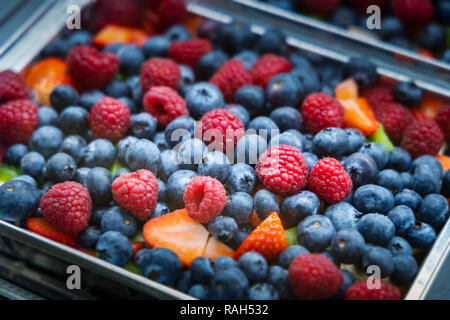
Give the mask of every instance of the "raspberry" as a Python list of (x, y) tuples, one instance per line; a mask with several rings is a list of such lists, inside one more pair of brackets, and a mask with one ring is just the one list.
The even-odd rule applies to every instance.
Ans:
[(159, 125), (165, 126), (175, 119), (181, 116), (188, 115), (189, 113), (185, 101), (176, 91), (169, 87), (160, 86), (158, 87), (152, 87), (145, 95), (143, 101), (145, 111), (151, 114), (156, 117)]
[(4, 146), (1, 143), (0, 145), (0, 164), (4, 163), (3, 162), (3, 159), (5, 154), (5, 150), (6, 151)]
[(369, 289), (367, 285), (367, 280), (363, 280), (354, 284), (347, 289), (345, 293), (345, 299), (348, 300), (400, 300), (401, 296), (400, 290), (395, 286), (390, 284), (383, 281), (380, 282), (381, 286), (379, 289), (373, 288)]
[(170, 59), (160, 58), (153, 58), (146, 61), (143, 65), (141, 69), (141, 83), (142, 93), (145, 94), (151, 87), (156, 86), (166, 86), (171, 88), (175, 90), (178, 89), (179, 84), (181, 77), (181, 73), (179, 68), (177, 64)]
[(434, 119), (441, 129), (448, 144), (449, 142), (450, 144), (450, 105), (446, 105), (448, 106), (444, 106), (439, 110)]
[(323, 255), (319, 254), (302, 254), (293, 260), (288, 269), (289, 277), (289, 281), (293, 293), (297, 298), (302, 299), (314, 300), (315, 299), (327, 299), (331, 297), (337, 292), (343, 281), (343, 276), (341, 271), (336, 267), (332, 261)]
[(301, 152), (296, 148), (289, 145), (284, 145), (282, 144), (273, 146), (266, 150), (260, 157), (256, 166), (256, 173), (263, 184), (268, 190), (278, 194), (294, 194), (306, 187), (308, 172), (308, 167)]
[(112, 185), (112, 191), (114, 200), (118, 202), (121, 206), (131, 213), (137, 218), (144, 221), (153, 213), (156, 205), (158, 194), (158, 182), (153, 173), (144, 169), (134, 172), (120, 175), (117, 179), (115, 179)]
[(385, 102), (395, 102), (394, 96), (391, 88), (383, 86), (380, 86), (376, 87), (372, 87), (364, 91), (363, 96), (365, 97), (371, 108), (375, 113), (376, 111), (377, 113), (379, 104)]
[(114, 24), (119, 25), (137, 27), (140, 21), (140, 7), (135, 0), (125, 0), (117, 1), (103, 0), (99, 0), (98, 3), (98, 12), (96, 20), (96, 29), (99, 30), (108, 25)]
[(413, 122), (413, 118), (411, 112), (406, 108), (399, 104), (395, 103), (390, 103), (380, 102), (379, 105), (378, 110), (375, 114), (377, 120), (381, 122), (391, 141), (396, 145), (400, 144), (405, 128)]
[(309, 188), (312, 192), (316, 193), (318, 197), (330, 204), (335, 204), (345, 199), (350, 193), (353, 186), (352, 180), (339, 161), (333, 158), (323, 158), (317, 162), (311, 171), (308, 182)]
[(162, 0), (158, 8), (157, 14), (158, 18), (158, 26), (163, 29), (167, 27), (181, 22), (186, 15), (187, 11), (183, 0)]
[(226, 192), (224, 187), (221, 182), (213, 178), (205, 176), (196, 176), (188, 184), (184, 193), (183, 199), (189, 216), (193, 219), (203, 223), (207, 223), (214, 219), (217, 216), (221, 214), (226, 204)]
[(78, 233), (87, 227), (91, 215), (92, 203), (88, 190), (82, 185), (76, 182), (65, 182), (54, 185), (48, 192), (47, 190), (40, 202), (40, 207), (43, 217), (50, 223), (61, 231), (69, 233)]
[(203, 137), (204, 142), (208, 144), (216, 141), (214, 150), (224, 152), (228, 149), (235, 146), (237, 142), (245, 133), (245, 128), (243, 122), (233, 113), (225, 109), (215, 109), (204, 114), (201, 119), (202, 139)]
[(434, 11), (433, 5), (430, 0), (394, 0), (393, 5), (394, 12), (396, 16), (404, 22), (411, 25), (424, 25), (431, 21)]
[(210, 82), (218, 87), (222, 93), (224, 97), (227, 102), (233, 102), (236, 91), (241, 87), (245, 85), (251, 84), (251, 78), (248, 74), (243, 63), (239, 60), (235, 59), (227, 62), (214, 74), (210, 81)]
[(289, 60), (284, 57), (272, 54), (265, 54), (257, 60), (250, 71), (250, 75), (252, 78), (254, 84), (260, 86), (264, 89), (266, 89), (268, 83), (270, 82), (271, 78), (280, 73), (290, 72), (293, 68)]
[(198, 60), (204, 55), (212, 51), (212, 46), (209, 40), (205, 39), (191, 39), (193, 40), (181, 41), (173, 42), (170, 46), (168, 53), (169, 57), (180, 64), (188, 65), (192, 67), (196, 66)]
[(442, 146), (443, 142), (443, 136), (442, 132), (437, 123), (432, 120), (420, 120), (414, 122), (407, 127), (404, 131), (403, 137), (400, 146), (404, 149), (409, 152), (412, 158), (416, 158), (422, 155), (429, 154), (433, 155), (437, 154)]
[(94, 137), (108, 139), (115, 142), (124, 137), (130, 125), (130, 112), (127, 106), (119, 100), (109, 97), (105, 97), (93, 106), (88, 116), (89, 123)]
[(69, 74), (75, 85), (79, 90), (83, 91), (102, 88), (108, 84), (115, 76), (119, 68), (119, 58), (115, 55), (111, 53), (102, 53), (91, 47), (87, 46), (77, 46), (70, 51), (67, 60), (67, 68)]
[(314, 93), (307, 96), (302, 105), (301, 111), (303, 119), (303, 125), (305, 129), (312, 133), (317, 133), (323, 129), (330, 127), (341, 127), (344, 121), (345, 109), (341, 106), (339, 102), (332, 97), (324, 93)]
[(339, 6), (341, 2), (341, 0), (324, 0), (320, 1), (314, 0), (303, 0), (302, 5), (308, 10), (314, 13), (327, 16), (330, 15), (336, 11), (336, 10)]
[(38, 106), (30, 100), (14, 100), (5, 104), (0, 107), (0, 140), (2, 141), (7, 145), (22, 143), (26, 144), (36, 128), (38, 124)]
[(1, 72), (0, 73), (0, 104), (2, 104), (12, 100), (25, 99), (29, 99), (29, 91), (22, 77), (18, 74), (10, 70), (6, 70)]

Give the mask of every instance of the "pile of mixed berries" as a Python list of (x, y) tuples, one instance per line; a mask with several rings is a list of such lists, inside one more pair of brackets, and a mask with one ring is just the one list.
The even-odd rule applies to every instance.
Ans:
[[(450, 64), (450, 1), (446, 0), (256, 0), (289, 11), (296, 11), (320, 19), (324, 19), (334, 25), (341, 28), (355, 30), (359, 29), (369, 33), (378, 38), (405, 49), (413, 50), (426, 57), (439, 59)], [(374, 12), (372, 5), (380, 7), (381, 21), (380, 28), (369, 29), (367, 21)], [(372, 28), (373, 20), (368, 23)]]
[[(0, 175), (0, 218), (201, 299), (400, 299), (418, 272), (418, 265), (449, 217), (450, 157), (437, 155), (450, 136), (450, 105), (441, 97), (424, 92), (412, 83), (392, 81), (378, 76), (375, 65), (365, 58), (354, 58), (344, 65), (287, 46), (283, 34), (272, 29), (257, 37), (246, 24), (222, 24), (187, 16), (179, 0), (150, 1), (144, 10), (134, 10), (135, 1), (113, 1), (115, 5), (95, 7), (97, 20), (90, 31), (64, 31), (61, 37), (47, 46), (36, 61), (20, 75), (8, 70), (0, 72)], [(383, 279), (379, 287), (368, 287), (366, 269), (375, 265)], [(145, 24), (137, 26), (130, 16), (145, 13)]]

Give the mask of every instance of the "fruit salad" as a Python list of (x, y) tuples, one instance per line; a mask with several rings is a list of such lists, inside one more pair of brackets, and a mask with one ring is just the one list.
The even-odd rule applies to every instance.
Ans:
[[(342, 65), (313, 53), (290, 48), (281, 32), (270, 29), (258, 37), (245, 24), (223, 24), (188, 15), (181, 0), (147, 1), (143, 4), (133, 0), (115, 1), (99, 0), (93, 8), (95, 15), (81, 30), (64, 30), (59, 38), (45, 47), (37, 59), (20, 74), (9, 70), (0, 70), (0, 219), (109, 262), (199, 299), (358, 299), (401, 299), (417, 275), (423, 257), (449, 218), (450, 178), (450, 158), (440, 152), (450, 140), (450, 101), (422, 90), (411, 83), (394, 81), (377, 75), (376, 66), (366, 57), (356, 57)], [(378, 270), (380, 285), (374, 289), (366, 282), (374, 267)]]

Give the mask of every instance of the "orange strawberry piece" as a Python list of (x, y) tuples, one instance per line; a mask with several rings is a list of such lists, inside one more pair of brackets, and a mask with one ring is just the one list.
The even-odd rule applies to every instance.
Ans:
[(450, 157), (443, 155), (436, 155), (436, 157), (441, 163), (443, 167), (443, 170), (446, 171), (450, 169)]
[(220, 241), (219, 241), (213, 237), (210, 237), (207, 243), (203, 256), (210, 259), (214, 262), (218, 257), (224, 256), (233, 257), (235, 252), (235, 251)]
[(347, 128), (355, 128), (360, 130), (366, 136), (374, 134), (377, 130), (379, 126), (378, 121), (377, 121), (373, 112), (365, 98), (358, 98), (356, 99), (348, 99), (338, 100), (345, 110), (345, 116), (343, 125)]
[(78, 250), (91, 256), (95, 257), (97, 256), (95, 251), (93, 250), (91, 250), (83, 248), (78, 248)]
[(26, 72), (25, 79), (27, 86), (33, 87), (39, 83), (43, 79), (57, 77), (62, 77), (66, 76), (67, 67), (66, 62), (59, 58), (50, 57), (42, 60), (33, 66)]
[(71, 84), (70, 76), (58, 76), (56, 77), (50, 77), (41, 79), (39, 82), (32, 87), (36, 94), (36, 100), (43, 105), (50, 106), (50, 95), (54, 88), (60, 85), (67, 85)]
[(132, 33), (130, 28), (122, 26), (114, 25), (108, 25), (102, 29), (94, 36), (93, 43), (96, 46), (102, 48), (110, 44), (117, 43), (127, 43), (131, 42), (132, 37)]
[(25, 222), (28, 229), (33, 232), (43, 236), (60, 243), (73, 247), (77, 246), (77, 235), (73, 234), (69, 234), (61, 231), (52, 225), (43, 218), (28, 218)]
[(255, 228), (260, 225), (262, 221), (258, 216), (255, 211), (254, 211), (250, 218), (250, 224)]
[(426, 92), (425, 92), (423, 96), (422, 101), (420, 107), (418, 111), (426, 115), (428, 118), (433, 119), (444, 104), (441, 98), (437, 95), (432, 93)]
[(269, 260), (273, 260), (277, 258), (282, 251), (288, 246), (287, 238), (280, 219), (277, 213), (270, 214), (255, 230), (254, 229), (239, 247), (234, 256), (234, 259), (238, 260), (245, 252), (255, 251), (259, 253)]
[(168, 248), (177, 253), (181, 261), (184, 266), (189, 266), (194, 259), (203, 255), (209, 236), (208, 230), (200, 223), (189, 217), (186, 209), (180, 209), (159, 217), (151, 219), (144, 225), (143, 234), (144, 239), (150, 247), (163, 247)]
[(144, 248), (145, 246), (145, 242), (132, 242), (132, 259), (134, 259), (134, 257), (138, 251)]
[(354, 99), (358, 98), (358, 86), (356, 82), (351, 78), (349, 79), (344, 81), (338, 84), (335, 88), (335, 93), (336, 99), (341, 100), (350, 99)]
[(131, 32), (131, 42), (136, 45), (138, 46), (142, 46), (148, 39), (149, 38), (149, 34), (148, 34), (142, 30), (138, 29), (132, 29)]

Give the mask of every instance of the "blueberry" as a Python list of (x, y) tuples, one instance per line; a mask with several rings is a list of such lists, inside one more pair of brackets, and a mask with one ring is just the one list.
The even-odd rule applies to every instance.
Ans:
[(118, 100), (128, 107), (129, 110), (132, 115), (136, 113), (137, 111), (137, 107), (135, 101), (128, 97), (119, 97)]
[(274, 194), (268, 190), (262, 189), (255, 194), (254, 199), (254, 209), (256, 213), (261, 220), (265, 220), (271, 213), (275, 212), (279, 213), (280, 209), (279, 208), (278, 200)]
[(100, 229), (98, 227), (94, 226), (90, 226), (78, 233), (78, 243), (83, 247), (87, 249), (93, 249), (95, 250), (97, 243), (102, 233)]
[(321, 251), (328, 247), (336, 231), (331, 221), (327, 217), (320, 215), (315, 214), (307, 217), (298, 224), (296, 233), (298, 242), (301, 245), (312, 251)]
[(54, 109), (50, 107), (43, 106), (38, 109), (38, 119), (39, 119), (38, 123), (38, 127), (47, 126), (53, 126), (57, 124), (58, 118), (58, 114)]
[(142, 108), (143, 94), (141, 87), (140, 78), (139, 76), (132, 76), (126, 80), (126, 82), (129, 88), (130, 96), (136, 107), (137, 108)]
[(387, 168), (396, 170), (400, 172), (404, 171), (408, 171), (409, 168), (411, 163), (411, 157), (408, 152), (403, 149), (399, 147), (395, 147), (389, 154), (389, 158), (388, 162), (386, 166)]
[(96, 139), (91, 142), (84, 148), (83, 157), (84, 162), (85, 166), (91, 168), (95, 167), (99, 167), (110, 168), (114, 162), (116, 151), (113, 144), (109, 140), (103, 139)]
[(357, 230), (353, 229), (342, 229), (337, 232), (333, 238), (331, 242), (331, 252), (334, 257), (340, 262), (346, 264), (354, 264), (358, 263), (365, 250), (365, 241), (363, 237)]
[(427, 248), (431, 247), (434, 242), (436, 238), (436, 233), (434, 229), (428, 224), (423, 222), (416, 221), (415, 225), (407, 230), (405, 234), (405, 238), (408, 242), (413, 248)]
[[(449, 198), (450, 196), (450, 170), (447, 170), (444, 174), (442, 178), (442, 184), (441, 193), (444, 197)], [(6, 155), (5, 156), (6, 158)]]
[(198, 164), (200, 164), (204, 156), (207, 152), (207, 148), (205, 144), (199, 139), (195, 138), (193, 139), (188, 139), (182, 142), (178, 150), (177, 156), (178, 162), (181, 168), (188, 170), (197, 171), (198, 167)]
[(214, 270), (211, 262), (209, 258), (203, 257), (199, 257), (192, 261), (192, 262), (190, 267), (191, 275), (195, 281), (201, 284), (207, 284), (210, 282), (214, 275)]
[[(303, 136), (302, 146), (303, 148), (303, 152), (308, 152), (312, 153), (313, 151), (313, 141), (314, 137), (312, 134), (308, 133), (304, 133)], [(290, 130), (289, 132), (291, 132)]]
[(291, 75), (292, 75), (299, 80), (303, 87), (304, 97), (312, 93), (319, 92), (321, 87), (319, 76), (316, 70), (312, 67), (296, 67), (291, 71)]
[(366, 154), (370, 156), (374, 159), (377, 164), (378, 169), (381, 170), (385, 167), (388, 161), (389, 155), (387, 151), (384, 147), (384, 146), (376, 142), (371, 142), (363, 145), (359, 150), (359, 152)]
[(413, 50), (413, 47), (410, 41), (406, 37), (402, 36), (397, 36), (399, 37), (394, 37), (388, 40), (388, 42), (401, 48), (409, 50)]
[(125, 97), (129, 96), (130, 92), (129, 93), (129, 88), (126, 82), (124, 82), (117, 80), (112, 80), (104, 89), (105, 94), (110, 97), (116, 98)]
[(233, 218), (239, 225), (247, 223), (250, 223), (250, 218), (253, 212), (253, 200), (251, 196), (247, 193), (243, 192), (235, 192), (227, 197), (226, 205), (223, 211), (223, 215)]
[(406, 285), (411, 284), (418, 272), (418, 266), (416, 261), (412, 255), (402, 253), (397, 255), (393, 257), (394, 263), (394, 269), (390, 277), (393, 283), (400, 285)]
[(411, 255), (412, 253), (412, 249), (410, 245), (404, 238), (399, 237), (395, 236), (397, 237), (393, 237), (387, 246), (387, 247), (391, 252), (393, 256), (404, 253), (407, 254)]
[(396, 37), (403, 36), (405, 33), (405, 29), (403, 24), (401, 20), (393, 16), (386, 16), (381, 19), (381, 27), (378, 31), (380, 35), (383, 39), (393, 39), (391, 38)]
[(450, 64), (450, 49), (446, 49), (448, 50), (445, 50), (442, 56), (442, 61), (445, 63)]
[(202, 176), (209, 176), (217, 179), (222, 182), (226, 181), (231, 165), (229, 160), (226, 155), (219, 151), (211, 151), (213, 152), (206, 153), (203, 158), (201, 162), (198, 166), (198, 174)]
[(303, 220), (309, 216), (318, 214), (320, 210), (320, 201), (316, 194), (309, 191), (301, 191), (300, 193), (286, 197), (281, 204), (280, 217), (282, 221), (285, 228), (288, 228), (297, 226), (299, 222)]
[(109, 231), (101, 235), (96, 245), (97, 257), (107, 261), (118, 266), (124, 266), (131, 259), (132, 253), (132, 245), (130, 240), (125, 236), (119, 232), (115, 231)]
[(417, 168), (420, 168), (424, 166), (428, 166), (429, 168), (433, 173), (435, 175), (441, 178), (443, 174), (443, 169), (442, 165), (439, 160), (435, 157), (430, 155), (424, 155), (414, 159), (414, 160), (411, 164), (410, 168), (410, 172), (414, 174)]
[(38, 209), (41, 196), (40, 192), (34, 185), (22, 180), (16, 179), (8, 182), (0, 186), (0, 219), (11, 222), (18, 222), (24, 220), (34, 213)]
[(353, 285), (355, 282), (355, 278), (352, 272), (349, 271), (344, 269), (341, 269), (341, 270), (343, 277), (343, 281), (340, 287), (333, 297), (333, 299), (340, 300), (344, 300), (345, 298), (345, 293), (349, 287)]
[(79, 100), (79, 96), (76, 90), (72, 86), (66, 85), (59, 85), (52, 90), (50, 94), (50, 102), (53, 108), (54, 108), (58, 111), (61, 111), (68, 106), (74, 106), (78, 105)]
[(87, 177), (91, 169), (92, 168), (83, 167), (77, 169), (73, 178), (74, 181), (78, 182), (84, 186), (85, 188), (87, 184), (86, 182), (87, 178)]
[(377, 69), (375, 64), (366, 58), (352, 57), (348, 63), (344, 65), (343, 70), (345, 76), (351, 77), (357, 82), (360, 87), (367, 87), (372, 84), (376, 82), (378, 78)]
[(355, 208), (364, 213), (368, 213), (375, 212), (385, 214), (394, 207), (394, 198), (391, 192), (385, 188), (375, 185), (370, 184), (359, 187), (355, 192), (353, 199), (353, 204)]
[(354, 129), (350, 128), (349, 129), (345, 129), (345, 132), (347, 136), (348, 140), (348, 144), (346, 152), (346, 154), (352, 154), (358, 151), (365, 142), (366, 140), (364, 135), (358, 129)]
[(133, 136), (128, 136), (118, 142), (117, 147), (117, 156), (118, 160), (123, 164), (126, 164), (126, 158), (125, 160), (126, 152), (130, 146), (138, 141), (139, 141), (139, 139)]
[(50, 43), (41, 51), (41, 55), (43, 58), (48, 57), (58, 57), (62, 59), (65, 59), (67, 55), (70, 50), (70, 42), (65, 39), (56, 39), (56, 40)]
[(119, 177), (124, 174), (130, 173), (131, 172), (130, 169), (126, 168), (121, 168), (118, 170), (117, 171), (113, 177), (113, 181)]
[(335, 204), (328, 207), (325, 212), (324, 215), (330, 219), (334, 226), (337, 231), (344, 229), (351, 228), (349, 229), (356, 228), (359, 220), (362, 214), (350, 204), (346, 202), (342, 202)]
[(141, 169), (145, 169), (150, 171), (156, 175), (161, 167), (161, 155), (159, 150), (156, 145), (152, 142), (145, 139), (141, 139), (135, 143), (131, 144), (127, 150), (125, 154), (125, 158), (127, 166), (133, 171)]
[(394, 260), (392, 255), (390, 251), (384, 248), (375, 246), (374, 247), (370, 247), (366, 249), (362, 257), (362, 266), (365, 271), (368, 267), (373, 265), (378, 266), (380, 270), (380, 274), (381, 278), (384, 278), (390, 276), (394, 270)]
[(222, 257), (218, 257), (214, 262), (214, 270), (215, 272), (219, 272), (221, 270), (230, 269), (228, 268), (238, 267), (238, 263), (233, 258), (226, 256), (220, 256)]
[(302, 117), (300, 112), (296, 109), (292, 107), (286, 106), (282, 106), (284, 107), (279, 107), (274, 110), (270, 114), (270, 119), (272, 119), (282, 132), (291, 129), (299, 130), (302, 125)]
[(223, 270), (219, 270), (214, 276), (209, 285), (210, 298), (217, 300), (240, 299), (246, 299), (248, 295), (248, 289), (249, 283), (247, 278), (241, 270), (237, 268), (230, 268)]
[(29, 145), (30, 150), (38, 152), (46, 158), (48, 158), (59, 150), (61, 144), (62, 144), (64, 136), (61, 130), (55, 127), (51, 126), (44, 126), (37, 129), (30, 138)]
[(47, 162), (45, 168), (45, 174), (47, 179), (51, 181), (56, 183), (68, 181), (72, 180), (75, 174), (77, 167), (75, 160), (69, 155), (65, 153), (55, 153)]
[(257, 114), (264, 112), (266, 105), (266, 98), (264, 90), (260, 86), (247, 85), (239, 88), (235, 95), (235, 102), (245, 107), (251, 116)]
[(258, 161), (259, 157), (267, 148), (267, 142), (264, 138), (257, 134), (247, 134), (242, 137), (238, 142), (236, 146), (236, 162), (241, 163), (245, 163), (251, 165), (256, 165)]
[(80, 136), (76, 135), (73, 135), (66, 137), (60, 147), (59, 152), (62, 152), (67, 154), (71, 156), (75, 161), (77, 163), (82, 159), (84, 147), (86, 146), (86, 142), (85, 139)]
[(121, 75), (128, 76), (138, 74), (140, 73), (141, 66), (144, 62), (145, 59), (144, 52), (145, 49), (142, 49), (136, 45), (126, 45), (121, 47), (116, 54), (119, 58), (120, 63), (119, 64), (119, 71)]
[(161, 132), (156, 132), (154, 136), (153, 137), (152, 141), (158, 148), (161, 152), (165, 150), (169, 149), (169, 146), (166, 140), (165, 141), (165, 136), (164, 132), (160, 131)]
[(189, 295), (200, 300), (204, 300), (208, 299), (209, 290), (208, 286), (200, 284), (195, 284), (189, 289), (188, 294)]
[(243, 224), (239, 226), (239, 230), (235, 237), (230, 241), (226, 243), (226, 244), (234, 250), (237, 250), (239, 247), (243, 242), (249, 235), (253, 230), (253, 227), (249, 224)]
[(403, 184), (399, 174), (397, 171), (390, 169), (386, 169), (379, 172), (377, 177), (375, 180), (375, 184), (376, 184), (385, 188), (392, 192), (394, 194), (398, 193), (399, 192), (403, 189)]
[(307, 152), (303, 152), (302, 154), (305, 161), (306, 161), (309, 171), (311, 171), (314, 166), (315, 166), (319, 159), (318, 158), (315, 154)]
[(256, 42), (257, 38), (252, 32), (249, 26), (245, 24), (237, 23), (232, 23), (230, 24), (224, 24), (220, 25), (218, 32), (219, 36), (218, 40), (223, 50), (230, 54), (232, 54), (248, 49), (253, 48)]
[(248, 130), (252, 129), (253, 132), (266, 139), (266, 141), (270, 141), (273, 137), (279, 134), (279, 129), (275, 122), (273, 121), (269, 118), (265, 116), (259, 116), (250, 121), (248, 125)]
[(150, 251), (148, 259), (140, 268), (144, 276), (152, 280), (165, 285), (172, 285), (180, 275), (182, 268), (181, 262), (179, 258), (176, 253), (169, 249), (165, 248), (155, 248)]
[(111, 187), (113, 180), (112, 176), (110, 171), (104, 168), (100, 167), (95, 167), (90, 170), (87, 174), (85, 182), (93, 203), (94, 205), (99, 206), (106, 206), (113, 200), (112, 194)]
[(215, 50), (202, 56), (198, 61), (196, 67), (195, 72), (198, 77), (199, 81), (208, 81), (220, 68), (228, 59), (227, 55), (223, 51), (219, 50)]
[(6, 149), (6, 151), (4, 155), (4, 162), (10, 165), (16, 166), (20, 165), (21, 159), (29, 152), (28, 147), (22, 144), (15, 144)]
[(174, 288), (184, 293), (188, 293), (189, 289), (194, 285), (194, 280), (191, 275), (191, 273), (189, 270), (185, 270), (181, 272), (181, 273), (177, 280), (176, 280)]
[(232, 240), (236, 235), (238, 231), (238, 226), (236, 222), (233, 218), (225, 216), (218, 216), (211, 221), (208, 227), (210, 234), (220, 241), (224, 242), (228, 242)]
[(248, 299), (251, 300), (278, 300), (280, 299), (279, 294), (275, 287), (270, 284), (266, 283), (257, 283), (255, 284), (249, 288), (248, 295)]
[(430, 23), (421, 29), (419, 33), (418, 40), (419, 44), (424, 48), (433, 51), (440, 51), (446, 49), (446, 32), (445, 28), (441, 25), (437, 23)]
[(331, 23), (339, 27), (346, 28), (356, 24), (356, 15), (354, 11), (350, 8), (345, 6), (342, 6), (335, 11), (331, 17)]
[(244, 273), (248, 279), (251, 283), (262, 282), (266, 279), (268, 272), (268, 266), (267, 262), (264, 257), (260, 254), (252, 251), (246, 253), (240, 257), (238, 263), (240, 268)]
[(347, 134), (343, 129), (339, 128), (330, 127), (322, 130), (318, 133), (316, 135), (313, 140), (313, 144), (314, 152), (320, 157), (328, 156), (336, 158), (339, 158), (345, 154), (349, 143)]
[(279, 256), (278, 261), (279, 265), (284, 268), (288, 269), (290, 265), (299, 255), (304, 254), (310, 254), (309, 250), (302, 246), (298, 245), (292, 245), (283, 250)]
[(236, 59), (241, 61), (244, 65), (247, 71), (250, 71), (253, 66), (258, 59), (259, 58), (258, 54), (254, 51), (250, 50), (245, 50), (235, 54), (232, 58), (232, 59)]
[(270, 53), (281, 54), (287, 52), (287, 46), (284, 34), (280, 31), (276, 29), (269, 29), (257, 40), (256, 47), (257, 51), (261, 54)]
[(147, 59), (154, 57), (163, 57), (167, 56), (169, 47), (170, 45), (170, 41), (167, 37), (163, 36), (154, 36), (150, 38), (143, 44), (143, 45), (142, 49), (145, 57)]
[(289, 58), (290, 63), (295, 67), (293, 68), (297, 68), (297, 67), (305, 69), (309, 68), (313, 68), (312, 64), (311, 63), (308, 58), (307, 58), (299, 51), (294, 51), (290, 53), (288, 58)]
[(81, 106), (88, 111), (90, 111), (95, 104), (105, 97), (104, 93), (98, 90), (91, 90), (93, 91), (88, 91), (83, 93), (80, 97), (79, 101), (79, 105)]
[(274, 109), (284, 106), (290, 106), (297, 107), (300, 103), (304, 96), (304, 91), (302, 83), (298, 79), (292, 75), (288, 73), (282, 73), (273, 77), (268, 84), (266, 90), (267, 96), (267, 100), (271, 108)]
[(441, 180), (440, 175), (436, 174), (436, 172), (433, 167), (425, 164), (424, 165), (417, 167), (414, 171), (412, 185), (412, 189), (418, 193), (422, 196), (426, 196), (428, 194), (435, 193), (439, 193), (441, 189)]
[(46, 162), (44, 158), (40, 153), (36, 152), (29, 152), (21, 159), (20, 166), (21, 172), (22, 174), (26, 174), (31, 176), (34, 178), (39, 178), (41, 175), (44, 169)]
[(269, 143), (269, 147), (273, 146), (274, 145), (281, 145), (281, 144), (293, 146), (301, 151), (303, 150), (302, 142), (302, 138), (301, 136), (288, 131), (287, 131), (273, 137), (272, 138)]
[(179, 65), (181, 76), (180, 82), (179, 85), (179, 91), (183, 97), (184, 97), (189, 87), (195, 83), (195, 76), (194, 72), (191, 67), (190, 67), (186, 65)]
[(422, 100), (423, 93), (421, 89), (414, 84), (415, 83), (409, 82), (399, 81), (395, 86), (393, 90), (395, 100), (407, 106), (412, 107), (419, 106)]
[(22, 174), (18, 176), (17, 176), (9, 181), (15, 180), (19, 180), (27, 182), (33, 186), (37, 188), (38, 187), (37, 183), (35, 179), (29, 175), (26, 175)]
[(165, 150), (161, 152), (161, 159), (163, 159), (163, 161), (161, 161), (161, 166), (159, 172), (159, 176), (162, 180), (167, 181), (172, 174), (180, 169), (178, 164), (177, 155), (176, 151), (172, 150)]
[(250, 121), (250, 116), (247, 110), (247, 109), (240, 105), (236, 104), (228, 104), (226, 107), (227, 110), (234, 114), (243, 122), (245, 128), (247, 126)]
[(185, 27), (181, 25), (172, 25), (164, 34), (164, 36), (172, 42), (183, 41), (189, 40), (193, 37), (192, 36), (189, 30)]
[(167, 185), (167, 191), (169, 200), (169, 204), (171, 208), (175, 209), (179, 209), (184, 207), (184, 202), (183, 198), (184, 192), (187, 186), (191, 179), (198, 175), (195, 172), (187, 170), (180, 170), (173, 173), (168, 180)]
[(399, 178), (400, 176), (400, 183), (402, 184), (403, 188), (407, 188), (409, 189), (413, 187), (413, 176), (408, 172), (401, 172)]
[(418, 218), (422, 221), (429, 224), (436, 230), (440, 230), (443, 226), (447, 220), (449, 216), (449, 206), (446, 198), (439, 194), (430, 194), (425, 196), (421, 202), (418, 212)]
[(163, 202), (167, 202), (167, 187), (166, 183), (159, 179), (157, 179), (158, 185), (158, 200)]
[(370, 213), (361, 217), (357, 225), (358, 231), (362, 234), (366, 241), (372, 244), (383, 246), (387, 245), (395, 235), (395, 226), (391, 220), (387, 217), (381, 214), (375, 213)]
[(170, 208), (169, 207), (166, 203), (158, 201), (153, 212), (150, 217), (150, 218), (154, 218), (162, 216), (170, 212)]
[(269, 268), (269, 272), (267, 278), (267, 283), (273, 286), (277, 291), (281, 299), (289, 299), (291, 296), (288, 271), (280, 266), (274, 265)]
[(185, 99), (188, 109), (190, 113), (194, 118), (198, 119), (202, 116), (209, 111), (223, 107), (225, 103), (224, 99), (222, 94), (218, 88), (212, 84), (207, 82), (199, 82), (191, 86), (190, 86), (186, 93)]
[(108, 44), (103, 50), (103, 52), (108, 53), (110, 53), (117, 54), (117, 53), (120, 49), (126, 45), (127, 44), (121, 43), (110, 43), (112, 44)]
[(403, 235), (406, 231), (406, 230), (415, 225), (415, 219), (414, 212), (408, 207), (404, 205), (399, 205), (390, 210), (387, 215), (389, 219), (393, 222), (396, 231), (396, 235)]
[(231, 166), (227, 180), (226, 187), (230, 195), (231, 194), (241, 191), (250, 194), (253, 192), (256, 182), (256, 178), (254, 169), (250, 166), (242, 163), (238, 163)]
[(166, 141), (170, 147), (174, 147), (180, 142), (189, 138), (193, 137), (195, 124), (195, 120), (188, 116), (182, 116), (175, 119), (167, 125), (164, 132)]
[(133, 135), (141, 139), (146, 139), (151, 140), (156, 131), (157, 125), (157, 119), (148, 113), (144, 112), (143, 113), (135, 114), (131, 116), (130, 121), (130, 129)]

